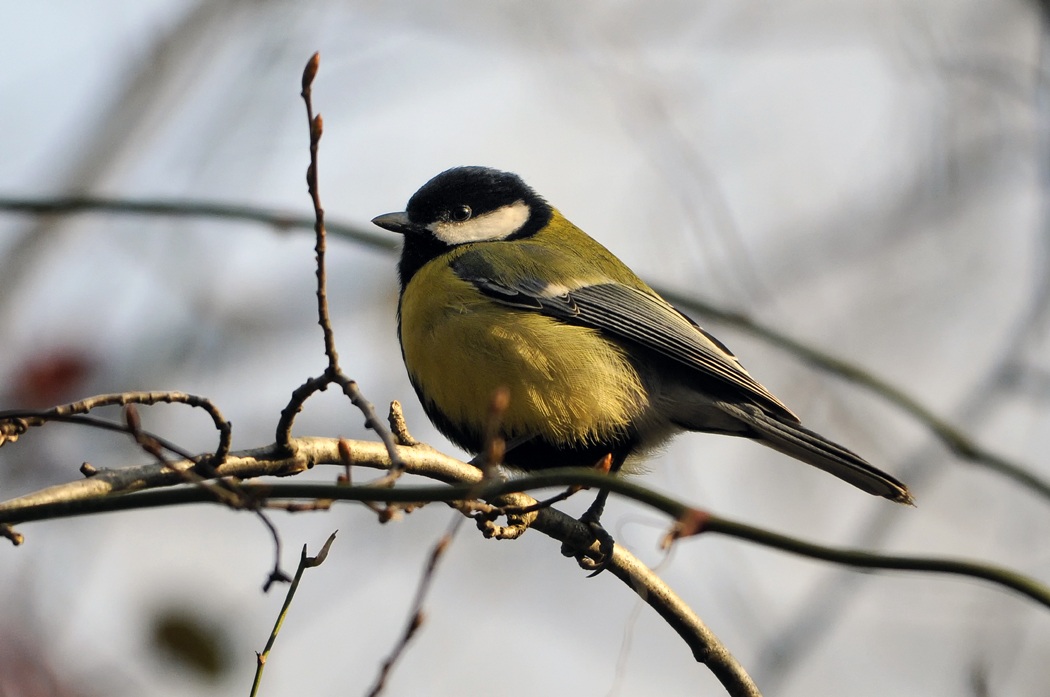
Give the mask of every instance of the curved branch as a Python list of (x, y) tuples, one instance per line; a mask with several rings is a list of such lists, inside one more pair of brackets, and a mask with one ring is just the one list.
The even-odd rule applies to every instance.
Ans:
[[(31, 427), (36, 427), (53, 420), (58, 421), (77, 422), (72, 417), (84, 415), (95, 409), (106, 406), (153, 405), (160, 403), (172, 404), (176, 403), (202, 409), (210, 416), (220, 438), (215, 453), (211, 456), (219, 463), (229, 452), (232, 439), (232, 426), (224, 417), (216, 405), (208, 398), (176, 391), (152, 391), (148, 392), (129, 392), (98, 395), (79, 401), (43, 410), (12, 410), (0, 411), (0, 446), (6, 441), (12, 441)], [(127, 427), (89, 422), (91, 426), (132, 433)], [(180, 449), (150, 434), (166, 448), (181, 455)]]

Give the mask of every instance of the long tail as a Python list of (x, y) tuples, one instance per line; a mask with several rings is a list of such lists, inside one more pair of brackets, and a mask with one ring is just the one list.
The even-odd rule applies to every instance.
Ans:
[(913, 505), (913, 499), (906, 486), (897, 479), (873, 466), (851, 451), (800, 425), (767, 413), (757, 406), (748, 405), (720, 403), (719, 407), (751, 428), (750, 436), (767, 446), (827, 472), (873, 495), (880, 496), (900, 503)]

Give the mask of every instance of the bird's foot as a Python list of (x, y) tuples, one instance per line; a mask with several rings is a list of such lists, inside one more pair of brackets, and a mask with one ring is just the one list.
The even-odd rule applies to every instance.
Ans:
[(564, 556), (573, 556), (581, 568), (591, 572), (587, 577), (594, 577), (606, 569), (611, 561), (614, 549), (615, 541), (607, 530), (601, 525), (600, 520), (601, 511), (604, 506), (604, 499), (599, 506), (599, 500), (579, 519), (590, 531), (590, 539), (581, 541), (575, 544), (568, 542), (563, 544), (561, 551)]
[[(563, 555), (575, 557), (580, 567), (591, 572), (588, 577), (594, 577), (606, 569), (611, 560), (615, 543), (612, 537), (600, 522), (609, 493), (608, 489), (600, 489), (592, 504), (579, 520), (590, 530), (591, 540), (576, 544), (564, 543), (561, 550)], [(611, 453), (603, 457), (594, 465), (594, 469), (603, 474), (609, 474), (618, 470), (619, 466)]]

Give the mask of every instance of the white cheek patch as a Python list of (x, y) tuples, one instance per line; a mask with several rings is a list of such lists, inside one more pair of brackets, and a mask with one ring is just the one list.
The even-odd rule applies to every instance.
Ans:
[(432, 223), (426, 227), (440, 240), (450, 245), (455, 245), (470, 242), (505, 239), (521, 229), (530, 217), (530, 207), (522, 200), (513, 203), (463, 222), (445, 221)]

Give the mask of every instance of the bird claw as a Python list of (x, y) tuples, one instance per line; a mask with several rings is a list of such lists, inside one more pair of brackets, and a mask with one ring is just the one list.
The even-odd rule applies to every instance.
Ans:
[(574, 545), (569, 542), (563, 543), (561, 551), (564, 556), (574, 557), (581, 568), (591, 572), (587, 578), (595, 577), (607, 568), (612, 559), (615, 542), (613, 538), (597, 519), (592, 519), (588, 512), (579, 520), (589, 529), (592, 539), (585, 545)]

